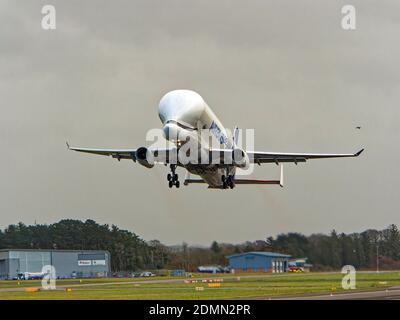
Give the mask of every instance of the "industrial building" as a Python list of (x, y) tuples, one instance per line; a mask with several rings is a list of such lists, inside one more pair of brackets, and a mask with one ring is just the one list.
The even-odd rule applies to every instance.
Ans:
[(0, 251), (0, 279), (15, 279), (19, 275), (27, 273), (41, 273), (43, 265), (52, 265), (55, 269), (57, 278), (88, 277), (98, 277), (110, 275), (110, 254), (108, 251), (96, 250), (46, 250), (24, 249), (4, 249)]
[(227, 256), (227, 258), (229, 261), (229, 267), (235, 271), (254, 272), (268, 272), (277, 273), (286, 272), (288, 269), (288, 263), (291, 256), (283, 254), (270, 252), (246, 252), (244, 253)]

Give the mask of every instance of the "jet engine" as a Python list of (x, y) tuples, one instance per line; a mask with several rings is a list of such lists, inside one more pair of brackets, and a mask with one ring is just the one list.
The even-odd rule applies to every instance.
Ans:
[(233, 148), (232, 154), (233, 164), (238, 167), (243, 169), (247, 169), (249, 167), (250, 163), (250, 162), (249, 158), (247, 154), (244, 150), (239, 148), (235, 148), (234, 150)]
[(141, 147), (137, 149), (135, 154), (136, 160), (138, 163), (148, 168), (152, 168), (154, 165), (154, 161), (153, 157), (152, 152), (145, 147)]

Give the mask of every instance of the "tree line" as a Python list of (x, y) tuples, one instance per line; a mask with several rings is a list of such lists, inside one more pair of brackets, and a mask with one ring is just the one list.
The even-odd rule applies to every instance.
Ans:
[(85, 221), (65, 219), (53, 224), (42, 224), (26, 225), (22, 223), (11, 225), (0, 231), (0, 248), (7, 249), (56, 249), (79, 250), (108, 250), (111, 254), (111, 270), (116, 271), (126, 271), (166, 269), (184, 269), (188, 271), (194, 271), (199, 265), (227, 265), (226, 256), (249, 251), (270, 251), (288, 254), (295, 258), (307, 257), (309, 263), (313, 264), (315, 270), (339, 270), (343, 265), (350, 264), (359, 269), (375, 269), (379, 259), (380, 268), (400, 268), (400, 233), (397, 226), (393, 224), (381, 231), (371, 229), (360, 233), (339, 234), (334, 230), (329, 234), (313, 234), (308, 236), (298, 233), (290, 233), (280, 234), (275, 237), (267, 237), (263, 240), (250, 241), (239, 244), (220, 243), (213, 241), (210, 247), (190, 246), (186, 243), (176, 246), (166, 246), (158, 240), (145, 241), (133, 232), (121, 229), (114, 225), (105, 224), (101, 225), (90, 219)]
[(232, 244), (212, 242), (211, 247), (189, 247), (185, 242), (170, 254), (170, 266), (193, 271), (197, 266), (214, 264), (219, 265), (227, 265), (226, 256), (234, 254), (252, 251), (267, 251), (288, 254), (295, 258), (308, 258), (307, 262), (313, 264), (313, 270), (338, 270), (345, 265), (352, 265), (358, 269), (376, 269), (378, 263), (380, 269), (400, 269), (400, 233), (396, 225), (393, 224), (381, 231), (371, 229), (360, 233), (339, 234), (334, 230), (329, 234), (313, 234), (308, 236), (298, 233), (288, 233), (280, 234), (275, 237), (268, 237), (264, 240), (249, 241), (241, 244)]
[(139, 270), (149, 268), (159, 268), (158, 261), (153, 260), (155, 249), (134, 233), (126, 230), (122, 230), (114, 225), (101, 225), (92, 220), (85, 221), (66, 219), (53, 224), (48, 225), (44, 224), (26, 225), (21, 222), (15, 225), (10, 225), (2, 231), (0, 231), (0, 248), (15, 249), (55, 249), (78, 250), (106, 250), (110, 252), (111, 256), (111, 269), (115, 271), (126, 270)]
[(295, 257), (308, 257), (310, 262), (314, 264), (314, 269), (338, 269), (347, 264), (352, 265), (359, 269), (373, 269), (377, 267), (377, 263), (382, 268), (400, 268), (400, 233), (396, 225), (392, 224), (387, 228), (380, 231), (371, 229), (360, 233), (354, 233), (348, 234), (342, 233), (338, 234), (334, 229), (329, 235), (319, 234), (314, 234), (307, 237), (298, 233), (279, 234), (276, 238), (270, 237), (266, 239), (267, 248), (273, 251), (283, 251)]

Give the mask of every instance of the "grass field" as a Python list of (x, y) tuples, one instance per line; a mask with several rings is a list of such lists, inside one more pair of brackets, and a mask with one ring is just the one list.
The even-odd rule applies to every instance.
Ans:
[[(40, 286), (40, 281), (12, 281), (0, 281), (0, 299), (226, 299), (260, 297), (284, 296), (296, 294), (331, 292), (337, 292), (344, 291), (341, 287), (342, 273), (310, 273), (303, 274), (256, 275), (252, 277), (240, 276), (224, 275), (224, 280), (220, 287), (213, 288), (202, 282), (186, 284), (183, 279), (166, 277), (151, 278), (152, 282), (161, 280), (157, 283), (149, 283), (149, 279), (143, 278), (107, 278), (103, 279), (63, 280), (57, 281), (58, 290), (33, 292), (25, 292), (22, 287), (31, 287)], [(400, 272), (377, 273), (357, 273), (357, 290), (364, 290), (389, 287), (400, 284)], [(2, 288), (19, 288), (20, 291), (1, 291)], [(197, 291), (195, 287), (204, 287), (203, 291)], [(66, 287), (70, 287), (71, 291), (66, 291)], [(138, 283), (128, 283), (134, 281)], [(168, 283), (164, 280), (173, 282)]]

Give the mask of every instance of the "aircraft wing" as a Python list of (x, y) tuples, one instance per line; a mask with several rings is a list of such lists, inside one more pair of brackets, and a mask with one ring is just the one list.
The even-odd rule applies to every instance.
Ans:
[(94, 154), (98, 155), (111, 156), (115, 158), (126, 159), (131, 159), (135, 158), (136, 149), (102, 149), (84, 148), (72, 147), (68, 146), (68, 149), (71, 150), (86, 153)]
[[(136, 162), (137, 160), (137, 153), (141, 148), (146, 153), (147, 149), (143, 147), (135, 149), (101, 149), (91, 148), (71, 147), (67, 142), (67, 146), (69, 150), (97, 155), (110, 156), (119, 160), (123, 159), (127, 159), (132, 160)], [(171, 153), (175, 150), (172, 148), (168, 149), (148, 149), (152, 154), (155, 163), (168, 163), (169, 153)]]
[[(307, 153), (283, 153), (269, 152), (247, 151), (246, 152), (249, 157), (251, 163), (255, 163), (259, 164), (266, 163), (275, 163), (277, 164), (285, 162), (292, 162), (296, 163), (301, 162), (305, 162), (310, 159), (338, 158), (349, 157), (357, 157), (362, 153), (364, 149), (361, 150), (353, 154), (329, 154)], [(147, 151), (147, 149), (143, 147), (136, 149), (102, 149), (70, 147), (67, 142), (68, 149), (79, 152), (101, 155), (110, 156), (119, 160), (124, 159), (129, 159), (137, 162), (137, 152), (142, 150)], [(176, 149), (171, 148), (169, 149), (149, 149), (151, 152), (155, 163), (169, 163), (169, 157), (175, 152), (176, 154)], [(228, 158), (232, 156), (232, 149), (211, 149), (211, 153), (217, 153), (222, 164), (225, 154), (228, 155)]]
[[(299, 162), (306, 162), (307, 160), (314, 159), (336, 158), (351, 157), (358, 157), (362, 153), (364, 149), (362, 149), (356, 153), (342, 154), (329, 154), (307, 153), (287, 153), (269, 152), (249, 151), (245, 151), (249, 157), (250, 163), (262, 164), (265, 163), (275, 163), (277, 164), (285, 162), (293, 162), (297, 164)], [(232, 149), (210, 149), (210, 157), (219, 160), (223, 165), (225, 159), (232, 161), (233, 151)]]
[(310, 159), (340, 158), (349, 157), (357, 157), (365, 150), (361, 148), (361, 150), (353, 154), (329, 154), (307, 153), (286, 153), (266, 152), (250, 151), (246, 151), (251, 161), (258, 164), (267, 163), (271, 163), (292, 162), (296, 163), (299, 162), (305, 162)]

